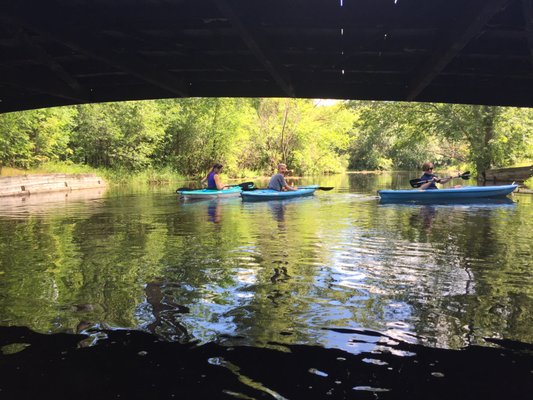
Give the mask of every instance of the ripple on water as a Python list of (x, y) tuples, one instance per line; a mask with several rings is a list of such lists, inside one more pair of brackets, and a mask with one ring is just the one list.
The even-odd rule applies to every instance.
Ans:
[[(325, 346), (358, 346), (337, 332), (326, 334), (321, 330), (324, 326), (369, 328), (406, 340), (423, 340), (444, 347), (456, 347), (482, 340), (483, 335), (493, 334), (531, 341), (531, 324), (523, 318), (533, 282), (531, 271), (533, 205), (525, 202), (505, 208), (460, 206), (380, 205), (371, 194), (375, 188), (344, 185), (344, 189), (296, 202), (251, 204), (239, 201), (215, 204), (220, 215), (216, 222), (210, 216), (210, 203), (180, 204), (167, 195), (127, 195), (46, 207), (42, 204), (22, 205), (10, 210), (0, 207), (0, 282), (6, 314), (2, 319), (12, 324), (32, 324), (52, 331), (80, 322), (57, 304), (75, 299), (97, 299), (101, 306), (89, 315), (95, 321), (117, 327), (149, 326), (169, 338), (210, 341), (222, 334), (242, 334), (252, 343), (285, 337), (285, 342), (318, 343)], [(149, 293), (157, 281), (161, 290)], [(391, 184), (387, 181), (379, 181), (379, 187)]]

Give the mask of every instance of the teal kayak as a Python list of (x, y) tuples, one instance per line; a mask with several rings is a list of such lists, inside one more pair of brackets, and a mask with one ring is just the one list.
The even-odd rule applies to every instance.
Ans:
[(244, 201), (250, 201), (273, 200), (280, 200), (313, 195), (316, 190), (318, 189), (319, 185), (312, 185), (310, 186), (300, 187), (296, 190), (292, 191), (278, 191), (270, 189), (261, 189), (250, 191), (245, 191), (241, 192), (241, 196)]
[(518, 186), (516, 183), (511, 185), (487, 186), (466, 186), (458, 188), (425, 190), (416, 189), (408, 190), (379, 190), (378, 194), (381, 200), (410, 201), (426, 201), (455, 200), (481, 198), (503, 197), (513, 192)]
[(212, 190), (208, 189), (192, 190), (177, 190), (176, 193), (180, 195), (180, 198), (184, 200), (203, 199), (229, 198), (232, 197), (239, 197), (241, 193), (242, 189), (239, 187), (233, 187), (223, 190)]

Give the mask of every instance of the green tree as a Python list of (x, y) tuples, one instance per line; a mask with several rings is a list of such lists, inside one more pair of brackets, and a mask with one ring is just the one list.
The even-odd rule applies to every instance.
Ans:
[(365, 102), (352, 101), (348, 105), (357, 115), (354, 125), (353, 132), (357, 139), (352, 142), (350, 167), (355, 169), (402, 168), (417, 168), (423, 161), (430, 160), (441, 166), (446, 166), (467, 163), (480, 173), (492, 167), (502, 167), (533, 158), (531, 149), (533, 112), (528, 109), (523, 109), (470, 105), (421, 103)]
[(174, 166), (179, 172), (188, 175), (197, 175), (205, 173), (214, 162), (221, 162), (227, 166), (226, 170), (234, 171), (238, 170), (238, 161), (239, 149), (244, 149), (247, 142), (247, 134), (243, 130), (243, 126), (250, 126), (249, 117), (252, 110), (250, 103), (247, 99), (204, 98), (191, 98), (187, 99), (158, 101), (166, 122), (165, 137), (165, 142), (159, 157), (165, 164)]
[(258, 154), (256, 161), (255, 169), (272, 171), (278, 162), (284, 161), (299, 173), (338, 172), (346, 169), (347, 163), (347, 151), (350, 139), (349, 132), (353, 122), (353, 114), (341, 104), (329, 107), (319, 107), (312, 100), (302, 99), (262, 99), (257, 107), (258, 127), (252, 134), (252, 140)]
[(63, 160), (67, 158), (70, 152), (68, 145), (71, 133), (73, 118), (76, 110), (71, 107), (58, 107), (56, 108), (41, 109), (0, 115), (0, 158), (1, 164), (26, 168), (51, 160)]
[(29, 132), (19, 128), (24, 119), (31, 119), (29, 114), (20, 112), (16, 113), (12, 113), (0, 114), (0, 171), (3, 166), (10, 166), (27, 167), (31, 164), (32, 156), (32, 151), (33, 145), (29, 137)]
[(74, 132), (71, 144), (74, 153), (73, 160), (96, 167), (123, 168), (134, 171), (151, 165), (152, 159), (163, 139), (164, 132), (161, 115), (153, 102), (124, 102), (120, 103), (79, 105)]
[(356, 115), (352, 132), (353, 137), (350, 158), (350, 169), (389, 169), (393, 167), (400, 168), (414, 168), (421, 163), (427, 152), (432, 152), (435, 142), (424, 127), (424, 119), (420, 117), (420, 112), (413, 104), (403, 103), (365, 101), (350, 101), (347, 105)]

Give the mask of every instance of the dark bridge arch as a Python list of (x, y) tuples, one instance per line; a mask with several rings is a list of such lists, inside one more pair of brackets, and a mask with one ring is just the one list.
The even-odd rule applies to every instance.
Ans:
[(533, 0), (203, 0), (15, 0), (1, 2), (0, 11), (0, 112), (79, 103), (176, 97), (272, 97), (329, 98), (422, 101), (521, 106), (533, 107)]

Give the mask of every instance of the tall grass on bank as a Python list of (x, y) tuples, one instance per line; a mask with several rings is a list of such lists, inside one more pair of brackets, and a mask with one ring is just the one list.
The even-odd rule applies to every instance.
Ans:
[(138, 184), (141, 183), (152, 185), (160, 185), (173, 184), (187, 180), (188, 178), (177, 173), (170, 168), (155, 169), (150, 168), (140, 171), (133, 172), (122, 169), (114, 170), (100, 170), (101, 174), (103, 177), (111, 182), (119, 184), (132, 183)]
[(57, 173), (72, 174), (91, 173), (98, 174), (100, 171), (85, 165), (74, 164), (70, 163), (50, 162), (28, 169), (24, 169), (9, 167), (5, 166), (1, 168), (0, 173), (1, 176), (16, 176), (25, 175), (46, 174)]
[(144, 184), (155, 185), (174, 184), (187, 180), (187, 178), (177, 173), (170, 168), (156, 169), (149, 168), (142, 171), (131, 172), (124, 169), (120, 170), (97, 169), (88, 166), (70, 163), (50, 162), (27, 170), (17, 169), (9, 167), (3, 167), (1, 171), (1, 176), (9, 176), (56, 173), (71, 174), (91, 173), (101, 177), (109, 184)]

